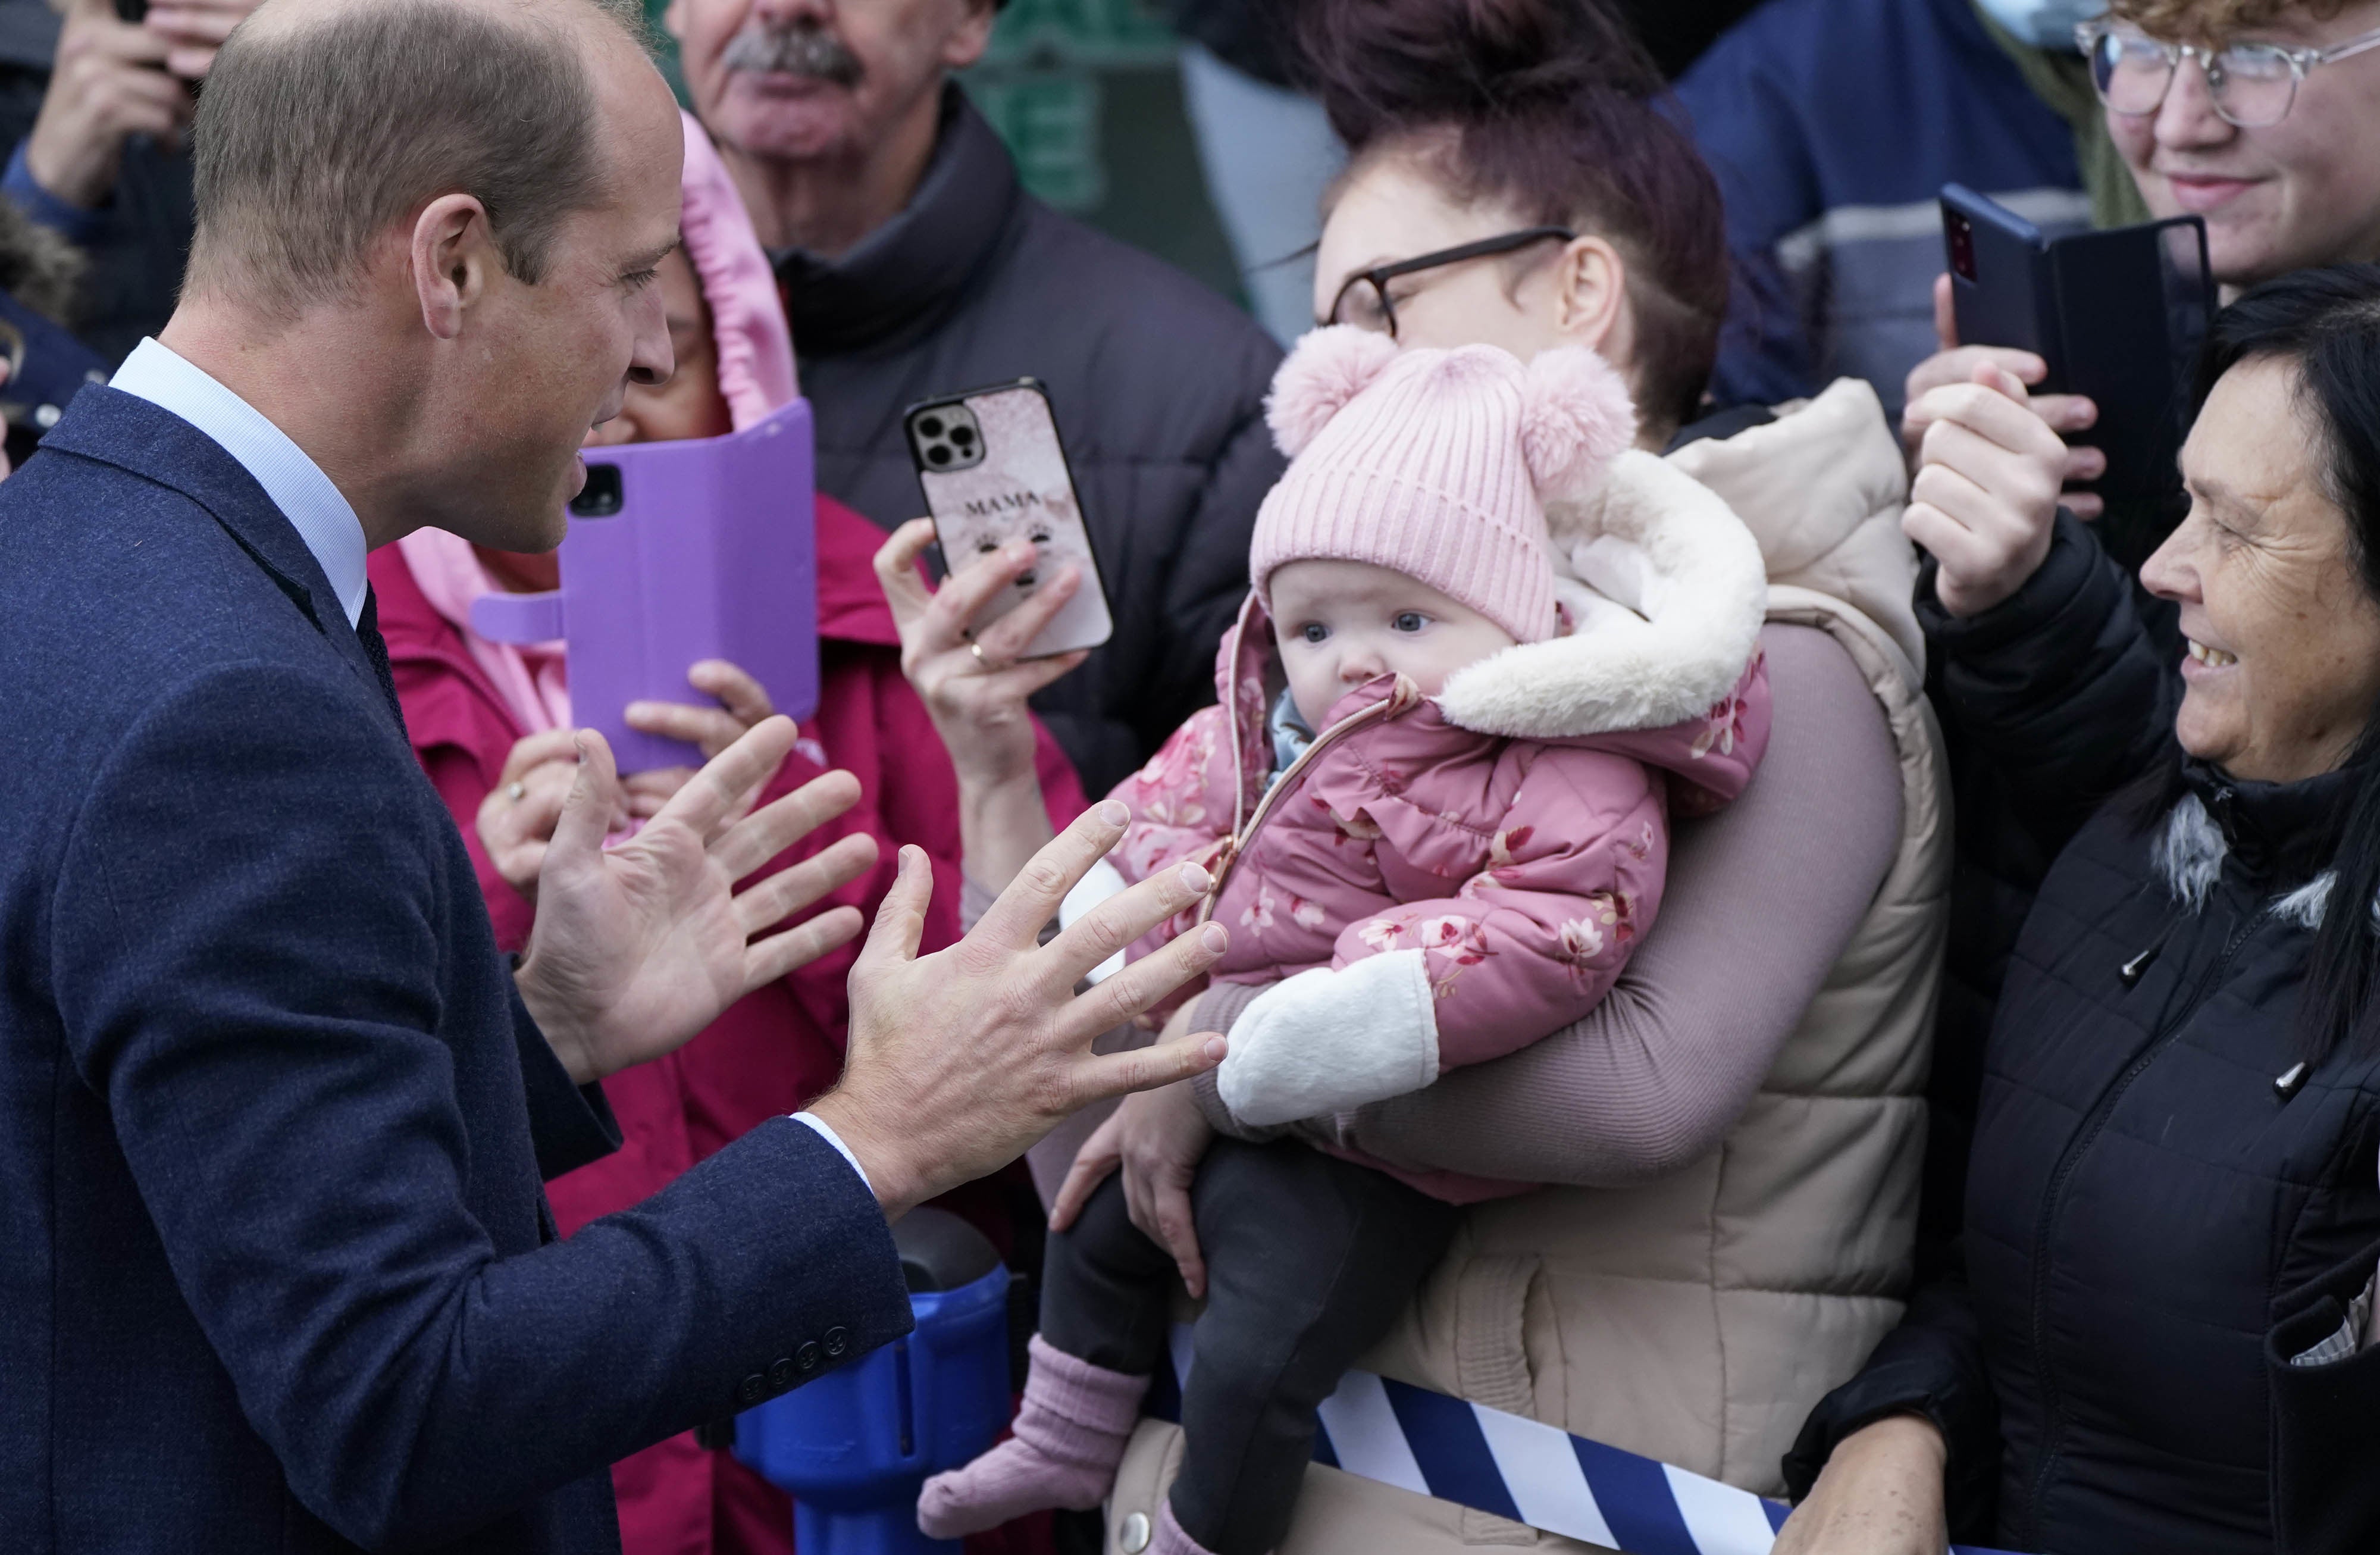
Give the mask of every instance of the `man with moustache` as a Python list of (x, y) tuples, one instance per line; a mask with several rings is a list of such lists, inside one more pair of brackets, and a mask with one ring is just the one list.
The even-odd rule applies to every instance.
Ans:
[(1034, 704), (1095, 794), (1134, 771), (1188, 712), (1211, 699), (1212, 653), (1245, 591), (1245, 557), (1256, 508), (1281, 469), (1259, 411), (1280, 350), (1252, 320), (1177, 271), (1058, 213), (1023, 190), (1001, 140), (950, 77), (983, 55), (998, 0), (674, 0), (667, 13), (697, 113), (719, 145), (782, 281), (817, 425), (819, 485), (888, 529), (915, 516), (920, 502), (899, 412), (925, 395), (1033, 376), (1049, 387), (1116, 622), (1113, 639)]

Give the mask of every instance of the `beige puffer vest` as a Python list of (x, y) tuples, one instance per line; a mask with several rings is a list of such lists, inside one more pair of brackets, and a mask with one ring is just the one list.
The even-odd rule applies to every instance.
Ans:
[[(1899, 1317), (1913, 1233), (1925, 1116), (1923, 1094), (1945, 929), (1950, 838), (1939, 733), (1922, 691), (1923, 640), (1910, 603), (1916, 561), (1897, 523), (1907, 488), (1901, 457), (1872, 388), (1846, 379), (1766, 425), (1636, 468), (1698, 479), (1730, 503), (1760, 540), (1772, 582), (1767, 618), (1827, 630), (1860, 666), (1887, 716), (1900, 753), (1903, 793), (1900, 850), (1875, 901), (1749, 1108), (1717, 1152), (1659, 1182), (1623, 1189), (1554, 1188), (1474, 1208), (1442, 1265), (1367, 1369), (1523, 1415), (1759, 1492), (1779, 1491), (1779, 1462), (1813, 1404), (1854, 1371)], [(1586, 1546), (1320, 1466), (1311, 1468), (1284, 1555), (1378, 1555), (1485, 1545)], [(1110, 1506), (1110, 1550), (1124, 1555), (1154, 1516), (1179, 1459), (1179, 1428), (1146, 1421), (1131, 1446)]]

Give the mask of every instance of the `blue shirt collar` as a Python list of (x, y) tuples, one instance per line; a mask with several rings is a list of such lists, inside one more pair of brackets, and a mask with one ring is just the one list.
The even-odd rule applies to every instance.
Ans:
[(180, 418), (214, 441), (251, 475), (296, 531), (332, 585), (351, 626), (360, 619), (367, 589), (367, 545), (360, 521), (339, 490), (301, 448), (266, 417), (209, 374), (153, 338), (144, 338), (109, 382), (112, 388), (144, 399)]

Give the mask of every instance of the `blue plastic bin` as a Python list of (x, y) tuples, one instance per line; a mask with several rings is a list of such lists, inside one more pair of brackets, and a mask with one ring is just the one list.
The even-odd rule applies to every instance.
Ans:
[(913, 1265), (911, 1296), (917, 1325), (913, 1334), (737, 1417), (735, 1451), (739, 1458), (795, 1497), (795, 1548), (804, 1555), (948, 1555), (959, 1542), (930, 1539), (917, 1528), (918, 1489), (929, 1476), (970, 1461), (992, 1444), (1011, 1416), (1007, 1270), (995, 1263), (990, 1271), (949, 1290), (922, 1290)]

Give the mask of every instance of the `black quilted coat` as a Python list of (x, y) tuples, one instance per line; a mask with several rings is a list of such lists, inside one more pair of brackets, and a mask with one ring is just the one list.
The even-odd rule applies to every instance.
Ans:
[(1964, 1535), (2012, 1549), (2084, 1555), (2312, 1555), (2380, 1550), (2380, 1351), (2311, 1368), (2289, 1361), (2333, 1333), (2380, 1259), (2380, 1054), (2345, 1050), (2302, 1068), (2297, 1012), (2347, 774), (2285, 785), (2238, 783), (2181, 757), (2170, 735), (2178, 684), (2139, 625), (2129, 583), (2082, 527), (2063, 516), (2051, 557), (2019, 596), (1972, 621), (1929, 620), (1951, 715), (1994, 757), (2014, 803), (2041, 823), (2071, 829), (2019, 940), (1987, 1046), (1967, 1190), (1962, 1272), (1923, 1290), (1861, 1375), (1821, 1403), (1788, 1464), (1804, 1488), (1841, 1434), (1891, 1412), (1927, 1414), (1950, 1442), (1953, 1513)]

